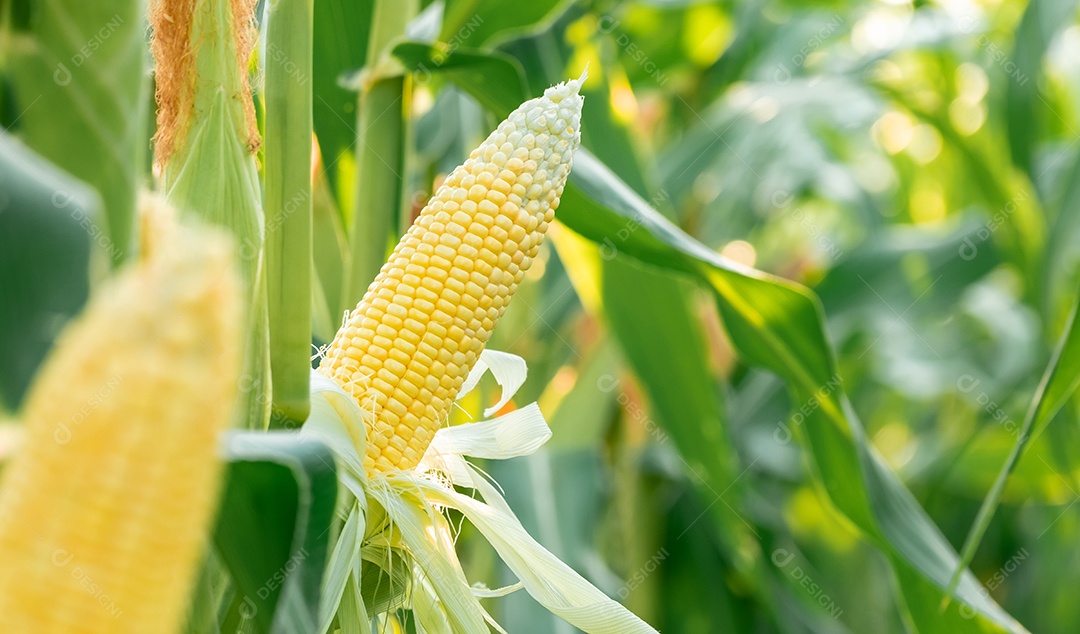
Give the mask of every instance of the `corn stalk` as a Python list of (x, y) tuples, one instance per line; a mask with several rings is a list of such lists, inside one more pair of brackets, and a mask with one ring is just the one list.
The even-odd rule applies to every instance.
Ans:
[(264, 169), (265, 239), (268, 288), (269, 342), (273, 394), (271, 425), (277, 427), (294, 427), (302, 424), (309, 414), (312, 269), (312, 219), (311, 164), (312, 94), (309, 86), (312, 62), (312, 0), (276, 0), (268, 4), (266, 25), (265, 94), (265, 165)]
[(390, 247), (395, 226), (394, 221), (402, 211), (405, 156), (409, 106), (409, 79), (389, 54), (391, 41), (404, 34), (406, 24), (418, 11), (415, 0), (404, 2), (378, 0), (375, 5), (368, 55), (369, 64), (361, 75), (357, 126), (355, 192), (352, 198), (350, 242), (351, 267), (346, 276), (344, 301), (349, 305), (356, 303), (377, 274)]

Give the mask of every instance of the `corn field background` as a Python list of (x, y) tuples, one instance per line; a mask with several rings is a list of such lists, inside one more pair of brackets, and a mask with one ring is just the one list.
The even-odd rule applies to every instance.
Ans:
[[(139, 600), (78, 567), (89, 556), (74, 549), (38, 562), (42, 569), (73, 576), (105, 614), (105, 626), (85, 631), (318, 632), (348, 515), (340, 459), (300, 431), (313, 410), (311, 370), (394, 246), (452, 169), (521, 103), (585, 71), (581, 144), (548, 236), (487, 347), (521, 356), (528, 378), (504, 412), (536, 402), (551, 426), (551, 439), (536, 454), (480, 461), (529, 534), (603, 592), (662, 633), (1075, 632), (1080, 623), (1080, 22), (1071, 0), (792, 2), (784, 0), (0, 0), (0, 477), (21, 452), (52, 457), (113, 407), (142, 371), (124, 355), (142, 312), (113, 315), (91, 356), (111, 369), (92, 379), (66, 374), (53, 394), (72, 414), (26, 434), (27, 400), (62, 332), (110, 282), (167, 247), (170, 232), (156, 229), (154, 207), (174, 206), (187, 223), (215, 226), (229, 237), (238, 282), (220, 293), (248, 307), (234, 341), (242, 367), (173, 367), (203, 379), (202, 392), (145, 395), (166, 420), (221, 412), (223, 464), (183, 473), (210, 473), (204, 521), (190, 523), (196, 564), (176, 591), (175, 623), (159, 612), (150, 631), (136, 628)], [(31, 553), (35, 531), (71, 491), (49, 477), (93, 472), (113, 442), (36, 480), (41, 516), (13, 514), (0, 487), (0, 569), (14, 552)], [(339, 611), (329, 628), (341, 632), (422, 631), (403, 603), (409, 594), (356, 560), (356, 598), (389, 617), (351, 624)], [(504, 587), (517, 578), (476, 528), (454, 509), (444, 510), (468, 579)], [(522, 591), (483, 601), (510, 633), (578, 632)], [(182, 307), (154, 318), (154, 336), (138, 357), (149, 363), (161, 341), (192, 339)], [(467, 424), (500, 398), (496, 382), (486, 379), (454, 409), (449, 425)], [(138, 445), (123, 481), (142, 481), (169, 443)], [(147, 275), (140, 297), (169, 295), (168, 283)], [(34, 580), (0, 570), (0, 595)], [(186, 481), (163, 483), (159, 497), (181, 500)], [(22, 525), (27, 541), (7, 539), (4, 526)]]

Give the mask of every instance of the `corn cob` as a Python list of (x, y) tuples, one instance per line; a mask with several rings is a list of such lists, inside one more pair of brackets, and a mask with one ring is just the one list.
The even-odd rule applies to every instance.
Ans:
[(534, 257), (557, 208), (580, 136), (579, 127), (583, 98), (578, 94), (583, 77), (549, 88), (543, 96), (523, 103), (443, 182), (399, 244), (326, 351), (319, 369), (353, 395), (368, 413), (365, 467), (368, 472), (415, 468), (448, 413), (459, 390)]
[(177, 632), (185, 617), (190, 588), (200, 563), (207, 528), (215, 513), (219, 479), (218, 434), (229, 420), (236, 391), (241, 343), (241, 282), (233, 267), (230, 244), (219, 236), (178, 230), (168, 244), (158, 244), (151, 258), (101, 289), (81, 316), (63, 334), (30, 391), (24, 412), (26, 437), (19, 453), (4, 473), (0, 499), (0, 632), (68, 633)]

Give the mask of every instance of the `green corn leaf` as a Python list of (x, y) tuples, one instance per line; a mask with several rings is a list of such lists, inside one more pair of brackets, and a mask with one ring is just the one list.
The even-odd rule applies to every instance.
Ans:
[[(640, 377), (661, 422), (647, 421), (646, 429), (660, 444), (672, 440), (685, 462), (680, 465), (710, 510), (726, 543), (725, 554), (735, 559), (731, 564), (748, 574), (760, 561), (760, 551), (745, 517), (740, 512), (746, 482), (741, 480), (749, 466), (741, 465), (728, 434), (728, 428), (720, 392), (706, 358), (707, 345), (696, 316), (691, 313), (693, 290), (691, 285), (666, 271), (646, 269), (624, 257), (604, 262), (602, 288), (606, 318), (635, 374)], [(617, 377), (608, 377), (599, 389), (619, 389)]]
[[(343, 165), (348, 165), (355, 154), (357, 106), (356, 91), (343, 85), (345, 75), (366, 64), (372, 12), (375, 4), (375, 0), (320, 0), (314, 3), (313, 34), (313, 59), (310, 88), (313, 94), (313, 128), (318, 140), (326, 177), (331, 185), (331, 191), (336, 197), (340, 194), (342, 185), (339, 179)], [(340, 195), (337, 200), (340, 206), (345, 204)]]
[(406, 79), (398, 76), (378, 80), (361, 94), (359, 108), (355, 186), (349, 234), (350, 250), (350, 269), (346, 271), (343, 302), (350, 308), (356, 305), (378, 273), (395, 238), (396, 221), (402, 211), (402, 197), (406, 130), (404, 118), (406, 94)]
[(313, 334), (320, 343), (330, 342), (340, 324), (342, 313), (347, 309), (342, 300), (345, 272), (348, 268), (348, 246), (340, 214), (334, 202), (333, 194), (325, 173), (319, 173), (313, 183), (312, 236), (315, 280), (313, 284)]
[(145, 3), (132, 0), (104, 0), (100, 2), (61, 0), (52, 3), (30, 2), (5, 3), (19, 5), (13, 12), (9, 70), (14, 86), (16, 124), (27, 143), (46, 158), (99, 191), (105, 213), (100, 241), (115, 265), (133, 254), (136, 195), (146, 146), (144, 138), (147, 90), (144, 39)]
[[(660, 422), (646, 421), (646, 430), (659, 444), (672, 439), (680, 454), (684, 474), (692, 482), (715, 522), (725, 555), (748, 583), (763, 590), (767, 585), (764, 580), (760, 547), (745, 515), (745, 475), (750, 466), (742, 465), (731, 439), (731, 431), (718, 384), (707, 357), (708, 346), (699, 318), (695, 313), (695, 288), (679, 273), (643, 266), (606, 248), (599, 253), (603, 314), (635, 375), (639, 377)], [(626, 177), (628, 186), (640, 193), (649, 191), (643, 171), (639, 166), (629, 131), (617, 124), (609, 102), (604, 97), (611, 92), (608, 77), (601, 76), (596, 89), (587, 91), (582, 126), (584, 143), (597, 148), (606, 164)], [(616, 379), (609, 377), (599, 388), (619, 391)], [(666, 192), (661, 192), (654, 200), (666, 199)]]
[(520, 4), (508, 11), (505, 3), (498, 0), (449, 0), (445, 7), (442, 27), (439, 40), (453, 44), (475, 46), (530, 31), (538, 31), (549, 25), (573, 3), (569, 0), (542, 0)]
[(381, 268), (389, 249), (396, 239), (395, 221), (400, 221), (404, 213), (403, 209), (408, 129), (411, 95), (409, 82), (394, 64), (390, 55), (391, 43), (405, 30), (405, 26), (418, 9), (416, 1), (405, 3), (377, 0), (373, 13), (366, 67), (358, 79), (360, 91), (356, 135), (356, 165), (350, 222), (350, 269), (346, 272), (344, 301), (350, 308), (358, 302)]
[(39, 365), (65, 322), (80, 311), (89, 293), (92, 240), (105, 237), (101, 229), (100, 200), (96, 193), (5, 133), (0, 131), (0, 410), (16, 410)]
[(1033, 158), (1036, 142), (1039, 138), (1040, 106), (1039, 81), (1042, 69), (1043, 58), (1056, 34), (1070, 24), (1069, 17), (1075, 14), (1077, 4), (1076, 0), (1034, 0), (1027, 5), (1020, 23), (1014, 34), (1015, 45), (1011, 59), (1013, 66), (1007, 69), (1005, 112), (1009, 145), (1013, 162), (1035, 178)]
[(225, 451), (228, 467), (221, 510), (214, 533), (214, 542), (236, 585), (235, 598), (222, 631), (234, 632), (241, 625), (250, 629), (245, 631), (302, 634), (314, 633), (319, 614), (320, 589), (330, 541), (330, 526), (337, 497), (337, 482), (333, 456), (325, 446), (315, 440), (290, 432), (233, 432), (225, 440)]
[(560, 209), (561, 221), (613, 253), (624, 253), (649, 263), (694, 274), (713, 290), (730, 338), (745, 361), (771, 370), (786, 380), (793, 400), (806, 413), (794, 430), (805, 442), (815, 479), (840, 512), (889, 558), (897, 578), (903, 604), (920, 631), (1024, 631), (1023, 627), (993, 602), (970, 573), (964, 573), (957, 591), (963, 608), (953, 605), (942, 614), (929, 607), (934, 596), (939, 606), (958, 561), (955, 551), (908, 491), (872, 448), (842, 389), (825, 331), (821, 309), (816, 297), (801, 286), (731, 263), (673, 226), (585, 150), (575, 157), (575, 166)]
[(524, 80), (524, 73), (519, 62), (506, 54), (458, 47), (451, 50), (437, 44), (409, 41), (402, 41), (394, 47), (393, 54), (407, 69), (414, 72), (415, 81), (422, 85), (428, 83), (436, 75), (459, 84), (484, 106), (501, 117), (507, 114), (528, 98)]
[(1071, 301), (1071, 295), (1074, 290), (1070, 283), (1054, 285), (1059, 280), (1052, 272), (1074, 270), (1080, 250), (1077, 245), (1077, 238), (1080, 234), (1080, 219), (1075, 211), (1080, 203), (1080, 155), (1075, 155), (1060, 186), (1060, 191), (1048, 203), (1049, 229), (1046, 244), (1046, 262), (1044, 274), (1046, 278), (1047, 298), (1043, 305), (1049, 310), (1048, 322), (1053, 323), (1064, 314)]

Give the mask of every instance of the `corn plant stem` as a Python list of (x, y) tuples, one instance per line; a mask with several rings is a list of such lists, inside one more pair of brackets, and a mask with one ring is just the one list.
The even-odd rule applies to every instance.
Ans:
[(368, 55), (368, 78), (361, 87), (357, 119), (356, 163), (355, 186), (349, 238), (351, 261), (345, 280), (344, 299), (347, 307), (357, 303), (377, 274), (393, 241), (392, 236), (396, 220), (402, 212), (408, 115), (408, 79), (399, 73), (385, 72), (390, 68), (388, 48), (394, 39), (404, 34), (406, 25), (419, 9), (415, 0), (377, 0), (373, 13)]
[(369, 67), (379, 64), (389, 53), (390, 44), (396, 39), (404, 36), (407, 25), (417, 14), (419, 10), (419, 0), (375, 0), (373, 8), (371, 29), (368, 42), (367, 58)]
[(403, 101), (405, 78), (400, 76), (379, 80), (365, 90), (360, 97), (357, 134), (356, 189), (353, 197), (352, 226), (350, 232), (351, 267), (346, 277), (345, 305), (351, 306), (358, 302), (381, 268), (392, 240), (394, 221), (400, 211), (403, 174), (403, 142), (404, 138)]
[(270, 427), (297, 427), (306, 420), (309, 410), (311, 339), (312, 223), (311, 170), (312, 93), (309, 85), (312, 69), (312, 0), (274, 0), (269, 3), (266, 28), (264, 170), (265, 248), (267, 271), (272, 399)]

